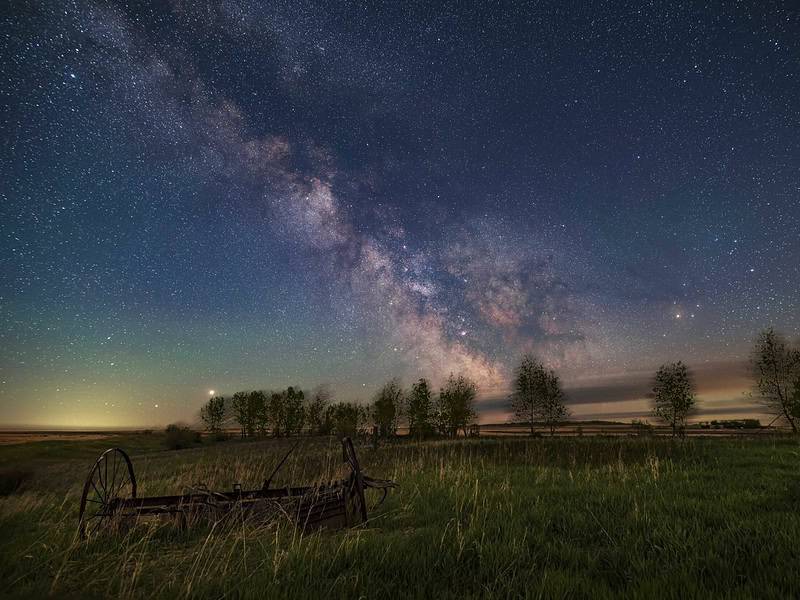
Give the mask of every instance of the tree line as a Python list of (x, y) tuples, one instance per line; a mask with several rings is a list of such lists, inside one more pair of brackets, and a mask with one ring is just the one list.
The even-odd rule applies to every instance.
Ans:
[(219, 434), (231, 422), (236, 424), (242, 437), (257, 436), (290, 436), (304, 433), (315, 434), (362, 435), (368, 433), (371, 427), (376, 436), (387, 438), (396, 435), (401, 419), (406, 418), (411, 435), (421, 437), (437, 434), (452, 437), (462, 434), (467, 435), (476, 418), (475, 404), (477, 385), (465, 375), (451, 375), (436, 395), (427, 379), (421, 378), (408, 390), (403, 389), (398, 379), (392, 379), (380, 388), (368, 406), (353, 402), (333, 402), (329, 391), (324, 386), (307, 396), (302, 389), (292, 386), (280, 391), (240, 391), (230, 397), (216, 396), (209, 399), (200, 411), (201, 420), (209, 432)]
[[(300, 388), (291, 386), (281, 391), (241, 391), (228, 398), (216, 395), (201, 408), (201, 418), (207, 430), (219, 434), (231, 420), (237, 424), (242, 437), (258, 435), (289, 436), (304, 433), (316, 434), (363, 435), (371, 431), (376, 437), (387, 438), (395, 436), (402, 421), (407, 425), (409, 436), (422, 438), (435, 435), (449, 437), (472, 434), (477, 418), (475, 403), (478, 389), (476, 383), (464, 374), (451, 375), (436, 393), (427, 379), (421, 378), (406, 390), (397, 378), (390, 380), (381, 387), (368, 405), (351, 402), (333, 402), (328, 388), (321, 387), (307, 396)], [(751, 358), (755, 382), (756, 398), (775, 419), (785, 421), (796, 434), (800, 425), (800, 349), (792, 346), (771, 328), (759, 334)], [(559, 376), (534, 356), (527, 353), (515, 370), (512, 393), (509, 398), (514, 421), (529, 426), (532, 436), (537, 427), (547, 427), (553, 435), (556, 427), (570, 416)], [(653, 415), (671, 428), (673, 435), (683, 435), (689, 417), (697, 407), (696, 386), (689, 367), (681, 361), (663, 364), (655, 373), (650, 394)]]

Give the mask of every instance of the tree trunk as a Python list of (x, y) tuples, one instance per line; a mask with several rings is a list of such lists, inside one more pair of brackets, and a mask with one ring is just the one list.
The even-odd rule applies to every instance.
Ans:
[(790, 415), (788, 413), (785, 409), (784, 411), (785, 417), (789, 423), (791, 427), (794, 434), (798, 434), (798, 430), (795, 419)]

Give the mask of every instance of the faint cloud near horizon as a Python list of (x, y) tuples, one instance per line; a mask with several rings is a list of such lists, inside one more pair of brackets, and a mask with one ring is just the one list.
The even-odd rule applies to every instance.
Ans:
[[(567, 403), (575, 419), (613, 419), (626, 420), (651, 417), (651, 408), (647, 396), (650, 391), (653, 373), (643, 371), (583, 379), (577, 385), (565, 387)], [(770, 418), (756, 399), (748, 395), (753, 386), (747, 361), (737, 360), (704, 363), (691, 369), (697, 386), (698, 404), (692, 420), (707, 420), (717, 418)], [(495, 395), (478, 400), (478, 408), (481, 422), (505, 422), (511, 418), (509, 393), (501, 396)]]

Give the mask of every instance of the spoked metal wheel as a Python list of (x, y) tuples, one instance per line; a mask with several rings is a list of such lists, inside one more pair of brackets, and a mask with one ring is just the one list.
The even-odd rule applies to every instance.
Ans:
[(79, 517), (79, 535), (83, 539), (98, 532), (109, 525), (117, 514), (119, 509), (120, 500), (128, 498), (136, 498), (136, 481), (132, 464), (128, 455), (121, 448), (112, 448), (104, 452), (98, 459), (92, 468), (85, 483), (81, 497)]

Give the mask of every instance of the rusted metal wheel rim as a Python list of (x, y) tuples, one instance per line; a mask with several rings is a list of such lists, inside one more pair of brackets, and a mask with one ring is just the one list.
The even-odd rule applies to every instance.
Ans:
[(119, 501), (126, 498), (136, 498), (136, 481), (132, 463), (128, 455), (121, 448), (111, 448), (103, 453), (97, 460), (90, 471), (85, 483), (81, 497), (79, 515), (79, 536), (83, 539), (98, 532), (110, 522), (117, 512)]

